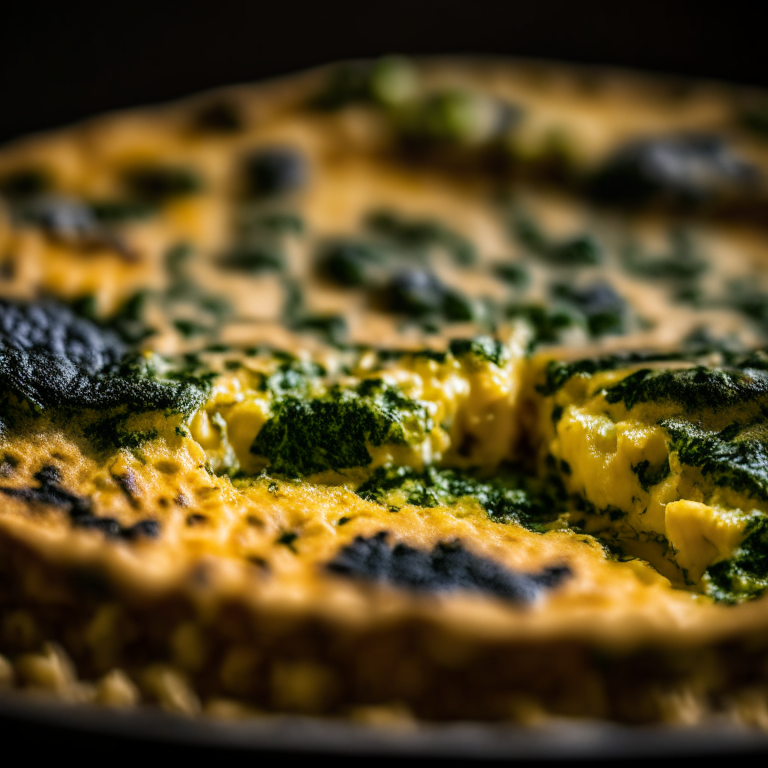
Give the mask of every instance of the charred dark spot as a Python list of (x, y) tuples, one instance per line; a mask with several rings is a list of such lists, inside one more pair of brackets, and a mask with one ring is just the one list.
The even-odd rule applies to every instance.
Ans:
[(143, 520), (130, 527), (123, 527), (116, 518), (95, 516), (91, 499), (73, 494), (61, 487), (61, 474), (57, 467), (50, 465), (45, 465), (33, 476), (38, 485), (37, 487), (19, 488), (0, 487), (0, 493), (14, 498), (18, 498), (30, 504), (52, 506), (62, 510), (70, 517), (73, 527), (98, 531), (110, 538), (120, 538), (131, 540), (141, 537), (156, 538), (160, 532), (160, 526), (157, 521), (149, 519)]
[(9, 477), (13, 475), (18, 465), (18, 460), (14, 457), (9, 455), (5, 455), (0, 463), (0, 477)]
[(101, 533), (108, 538), (120, 539), (122, 532), (122, 527), (117, 519), (109, 517), (86, 516), (73, 519), (73, 527), (82, 529), (95, 531)]
[(218, 100), (205, 105), (197, 111), (193, 117), (194, 127), (200, 130), (215, 133), (236, 133), (242, 130), (244, 126), (244, 120), (240, 109), (234, 102), (226, 100)]
[(84, 253), (91, 251), (110, 251), (129, 261), (134, 261), (139, 258), (135, 251), (124, 240), (111, 230), (99, 219), (91, 206), (70, 198), (59, 196), (43, 196), (16, 206), (14, 210), (15, 216), (20, 222), (37, 227), (53, 239), (59, 241)]
[(156, 520), (147, 518), (139, 521), (132, 526), (121, 528), (120, 534), (121, 538), (131, 541), (142, 538), (155, 539), (159, 537), (161, 530), (160, 523)]
[(685, 134), (640, 139), (621, 148), (606, 160), (591, 181), (592, 193), (604, 202), (631, 205), (655, 201), (689, 204), (701, 203), (735, 190), (750, 190), (759, 182), (760, 174), (756, 167), (737, 156), (721, 137), (702, 134)]
[(248, 156), (245, 161), (246, 190), (248, 194), (258, 196), (267, 196), (283, 194), (298, 190), (305, 185), (308, 175), (308, 169), (305, 157), (299, 150), (289, 147), (268, 147), (257, 151)]
[(342, 526), (348, 523), (352, 518), (346, 516), (342, 516), (338, 521), (338, 526)]
[(136, 506), (138, 499), (141, 495), (141, 491), (136, 479), (135, 474), (129, 470), (122, 474), (113, 476), (121, 489), (127, 497), (132, 506)]
[(91, 235), (98, 226), (98, 221), (93, 212), (88, 206), (66, 197), (52, 196), (46, 196), (37, 198), (25, 205), (18, 208), (18, 215), (23, 221), (34, 224), (50, 233), (62, 238), (70, 239)]
[(388, 533), (384, 531), (367, 538), (359, 536), (340, 551), (327, 567), (333, 574), (367, 581), (382, 582), (420, 592), (439, 592), (459, 590), (483, 593), (516, 603), (531, 603), (545, 591), (556, 587), (571, 575), (571, 569), (565, 565), (547, 567), (536, 573), (528, 573), (511, 570), (488, 558), (471, 553), (458, 542), (436, 544), (431, 552), (425, 552), (401, 543), (391, 546), (387, 541)]
[(269, 563), (264, 558), (259, 556), (252, 555), (247, 557), (248, 562), (264, 571), (270, 571)]
[(151, 519), (144, 519), (131, 526), (123, 526), (117, 519), (110, 517), (102, 517), (90, 515), (73, 519), (72, 524), (76, 528), (96, 531), (111, 539), (121, 539), (127, 541), (134, 541), (141, 538), (155, 539), (159, 537), (161, 529), (158, 521)]
[(182, 507), (182, 508), (188, 506), (188, 501), (184, 494), (180, 493), (175, 496), (173, 500), (175, 505)]
[(135, 412), (159, 410), (186, 411), (197, 407), (207, 394), (207, 383), (187, 375), (160, 377), (155, 373), (150, 360), (142, 356), (129, 356), (127, 347), (116, 332), (77, 315), (68, 307), (54, 302), (22, 303), (0, 300), (0, 390), (26, 401), (38, 412), (51, 408), (82, 408), (103, 409), (124, 407)]
[(90, 499), (78, 496), (67, 491), (60, 486), (61, 478), (60, 472), (54, 465), (45, 465), (33, 476), (38, 485), (37, 487), (17, 488), (0, 487), (0, 492), (7, 496), (20, 499), (30, 504), (37, 505), (53, 506), (67, 513), (73, 521), (92, 516), (92, 503)]
[(4, 351), (27, 352), (30, 356), (37, 352), (68, 361), (75, 367), (82, 369), (86, 373), (93, 374), (112, 364), (116, 364), (125, 353), (125, 346), (115, 334), (101, 329), (89, 321), (76, 317), (67, 307), (50, 302), (35, 304), (18, 304), (0, 300), (0, 343)]
[(185, 521), (187, 526), (194, 527), (208, 522), (208, 516), (198, 513), (192, 513), (187, 516)]
[(286, 546), (293, 551), (295, 551), (294, 544), (298, 537), (296, 533), (287, 531), (279, 535), (276, 540), (276, 543)]

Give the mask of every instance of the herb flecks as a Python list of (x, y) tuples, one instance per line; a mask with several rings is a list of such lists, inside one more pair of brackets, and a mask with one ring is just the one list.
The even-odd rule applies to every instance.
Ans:
[(545, 525), (557, 518), (560, 510), (554, 499), (520, 487), (520, 483), (510, 482), (513, 478), (500, 478), (484, 481), (475, 478), (467, 472), (431, 467), (421, 470), (408, 467), (380, 467), (355, 491), (361, 498), (386, 506), (394, 504), (410, 504), (423, 507), (452, 506), (462, 500), (477, 502), (493, 521), (518, 524), (533, 530), (542, 530)]

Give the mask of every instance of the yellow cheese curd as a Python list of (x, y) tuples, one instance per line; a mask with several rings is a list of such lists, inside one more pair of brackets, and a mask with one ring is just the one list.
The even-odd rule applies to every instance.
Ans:
[(616, 540), (625, 551), (649, 560), (674, 581), (694, 586), (723, 598), (760, 592), (765, 580), (762, 553), (768, 497), (764, 442), (765, 416), (768, 394), (764, 355), (709, 361), (708, 367), (683, 360), (637, 362), (630, 368), (620, 356), (571, 365), (548, 362), (546, 372), (539, 371), (538, 387), (546, 396), (539, 412), (542, 462), (557, 472), (566, 492), (574, 497), (578, 508), (571, 516), (588, 530)]

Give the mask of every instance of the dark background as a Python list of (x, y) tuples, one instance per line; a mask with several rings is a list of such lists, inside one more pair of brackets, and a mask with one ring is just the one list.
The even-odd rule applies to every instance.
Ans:
[(30, 131), (61, 125), (101, 111), (166, 100), (222, 84), (259, 79), (342, 58), (374, 56), (385, 53), (482, 53), (563, 59), (567, 61), (614, 64), (651, 70), (712, 77), (768, 86), (765, 28), (758, 0), (710, 3), (669, 0), (535, 0), (527, 2), (476, 0), (380, 0), (292, 2), (288, 0), (241, 2), (210, 0), (204, 3), (146, 1), (89, 3), (63, 0), (54, 3), (0, 1), (0, 142)]

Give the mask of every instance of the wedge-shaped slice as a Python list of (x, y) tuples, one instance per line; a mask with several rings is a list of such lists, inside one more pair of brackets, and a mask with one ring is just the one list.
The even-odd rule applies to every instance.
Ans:
[(646, 558), (674, 580), (698, 588), (720, 599), (739, 600), (765, 591), (768, 573), (763, 556), (768, 504), (768, 358), (762, 352), (746, 356), (722, 354), (697, 359), (645, 358), (641, 355), (617, 356), (569, 363), (541, 362), (536, 388), (543, 397), (538, 414), (541, 460), (575, 500), (576, 509), (572, 522), (617, 542), (625, 552)]

